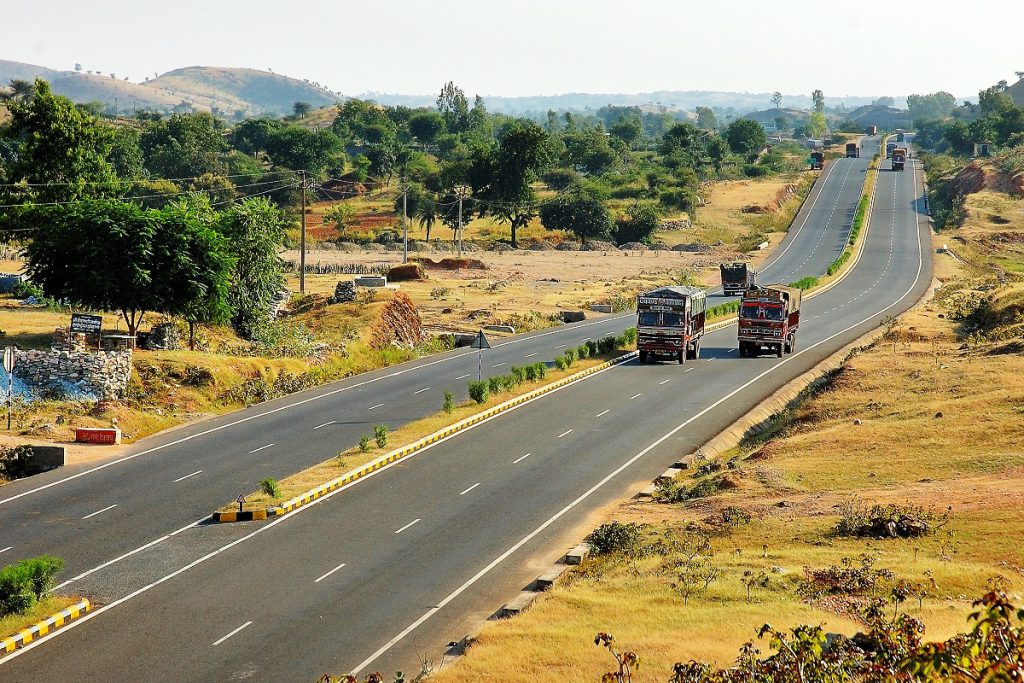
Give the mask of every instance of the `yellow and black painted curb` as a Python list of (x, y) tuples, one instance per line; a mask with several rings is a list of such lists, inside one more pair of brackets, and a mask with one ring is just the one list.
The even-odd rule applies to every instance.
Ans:
[(79, 618), (91, 609), (91, 604), (88, 599), (83, 599), (77, 603), (52, 615), (48, 618), (14, 635), (0, 641), (0, 656), (11, 652)]
[(507, 411), (528, 401), (635, 357), (637, 351), (631, 351), (611, 360), (596, 365), (510, 399), (426, 436), (398, 449), (392, 451), (356, 469), (307, 491), (281, 504), (258, 510), (222, 512), (213, 512), (212, 521), (219, 522), (253, 521), (286, 514), (319, 498), (437, 442), (503, 412)]

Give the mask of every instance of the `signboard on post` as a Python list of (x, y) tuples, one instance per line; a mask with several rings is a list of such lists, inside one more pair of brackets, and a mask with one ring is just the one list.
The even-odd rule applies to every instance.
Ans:
[(480, 330), (476, 338), (471, 345), (471, 348), (475, 348), (478, 349), (478, 381), (482, 380), (482, 350), (491, 348), (482, 330)]
[(102, 327), (102, 317), (98, 316), (83, 314), (73, 313), (71, 319), (70, 331), (73, 333), (100, 334)]

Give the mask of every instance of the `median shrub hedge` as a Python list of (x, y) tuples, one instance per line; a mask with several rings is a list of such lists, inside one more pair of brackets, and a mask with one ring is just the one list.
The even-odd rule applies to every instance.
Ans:
[(9, 565), (0, 570), (0, 617), (28, 612), (42, 596), (52, 588), (55, 577), (63, 567), (63, 560), (45, 554)]
[(808, 276), (789, 284), (789, 286), (803, 290), (808, 290), (818, 285), (818, 278), (810, 276)]

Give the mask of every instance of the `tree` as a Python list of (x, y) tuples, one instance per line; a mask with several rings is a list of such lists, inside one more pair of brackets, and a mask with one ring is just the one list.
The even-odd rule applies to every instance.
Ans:
[(591, 175), (597, 175), (605, 172), (612, 168), (618, 160), (618, 156), (609, 143), (607, 136), (601, 128), (595, 127), (579, 131), (574, 130), (564, 135), (563, 140), (566, 148), (565, 161), (579, 172)]
[(815, 89), (811, 95), (815, 112), (823, 114), (825, 106), (824, 93), (819, 89)]
[(223, 124), (210, 114), (205, 112), (194, 114), (173, 114), (169, 119), (154, 122), (141, 134), (140, 143), (147, 170), (154, 176), (172, 179), (197, 177), (206, 173), (224, 175), (226, 168), (222, 155), (228, 149), (223, 134)]
[(7, 125), (7, 136), (18, 142), (18, 152), (6, 175), (12, 181), (55, 186), (33, 188), (30, 198), (40, 202), (65, 201), (88, 197), (100, 197), (112, 193), (116, 173), (106, 159), (111, 149), (113, 135), (111, 129), (99, 123), (96, 118), (82, 111), (66, 98), (52, 94), (49, 84), (41, 79), (27, 87), (12, 80), (17, 96), (8, 103), (11, 119)]
[(895, 101), (893, 97), (888, 96), (884, 96), (875, 99), (872, 103), (874, 106), (885, 107), (894, 107)]
[(288, 126), (286, 122), (277, 119), (261, 118), (253, 118), (244, 121), (233, 127), (228, 136), (231, 145), (236, 149), (248, 155), (254, 155), (268, 150), (275, 135)]
[(348, 228), (354, 224), (357, 212), (354, 206), (347, 202), (338, 202), (323, 214), (324, 222), (333, 223), (335, 229), (343, 239), (344, 238)]
[(416, 139), (425, 144), (431, 144), (436, 140), (437, 136), (445, 131), (445, 120), (440, 113), (431, 111), (422, 111), (414, 114), (410, 117), (407, 124), (409, 131)]
[(293, 105), (293, 112), (296, 118), (303, 119), (313, 110), (313, 106), (309, 103), (300, 101), (296, 101)]
[(775, 123), (777, 131), (782, 131), (788, 128), (789, 124), (789, 119), (785, 116), (778, 116), (773, 119)]
[(283, 218), (278, 208), (265, 198), (257, 197), (244, 200), (221, 215), (218, 228), (220, 233), (226, 237), (235, 261), (228, 298), (232, 311), (232, 325), (241, 336), (251, 339), (269, 321), (271, 304), (284, 284), (283, 265), (276, 251), (284, 236)]
[(455, 133), (464, 132), (469, 128), (469, 111), (468, 102), (463, 90), (450, 81), (443, 86), (436, 102), (437, 108), (444, 119), (448, 130)]
[(609, 212), (601, 198), (586, 189), (575, 187), (561, 193), (540, 208), (540, 219), (545, 228), (549, 230), (561, 230), (573, 233), (582, 240), (608, 238), (612, 228), (612, 220)]
[(619, 218), (615, 225), (614, 239), (617, 244), (623, 244), (631, 242), (638, 242), (649, 244), (659, 224), (659, 218), (657, 209), (649, 203), (636, 202), (627, 208), (625, 215)]
[(432, 196), (424, 196), (423, 200), (417, 203), (415, 211), (411, 213), (420, 225), (425, 228), (425, 239), (429, 242), (431, 229), (438, 218), (438, 211), (436, 203)]
[(771, 101), (775, 106), (778, 110), (781, 106), (783, 97), (780, 91), (775, 91), (772, 96)]
[(483, 98), (476, 94), (474, 101), (474, 106), (470, 111), (468, 117), (468, 129), (476, 134), (487, 135), (491, 135), (491, 128)]
[(716, 171), (720, 171), (722, 167), (723, 162), (729, 151), (729, 145), (722, 137), (715, 135), (710, 138), (707, 147), (707, 153)]
[(827, 130), (827, 124), (823, 113), (815, 111), (811, 113), (804, 127), (807, 136), (814, 139), (822, 138), (825, 134)]
[(951, 114), (956, 104), (955, 98), (952, 94), (942, 91), (926, 95), (911, 95), (907, 97), (907, 102), (910, 116), (914, 119), (930, 120), (946, 118)]
[(265, 149), (275, 166), (295, 170), (305, 170), (314, 176), (319, 176), (342, 152), (342, 143), (331, 130), (312, 130), (296, 125), (286, 125), (270, 132), (265, 144)]
[(195, 329), (198, 324), (224, 324), (230, 319), (231, 310), (228, 304), (229, 281), (234, 264), (226, 240), (216, 229), (216, 215), (206, 197), (194, 195), (171, 203), (162, 212), (158, 237), (154, 250), (162, 266), (156, 270), (154, 277), (173, 285), (178, 293), (175, 299), (179, 303), (172, 312), (183, 316), (189, 325), (189, 349), (195, 351)]
[(725, 137), (733, 152), (744, 155), (749, 158), (760, 152), (767, 143), (767, 137), (761, 125), (755, 121), (748, 119), (738, 119), (727, 126)]
[(517, 229), (525, 227), (536, 214), (534, 206), (535, 194), (531, 185), (548, 160), (548, 137), (543, 128), (531, 121), (521, 119), (509, 123), (501, 131), (498, 147), (494, 154), (493, 175), (490, 186), (483, 194), (484, 198), (495, 201), (493, 212), (499, 219), (510, 224), (512, 246), (517, 247)]
[(143, 158), (139, 142), (140, 135), (135, 129), (128, 127), (118, 127), (113, 129), (110, 138), (110, 150), (106, 159), (113, 168), (118, 178), (125, 179), (138, 179), (145, 176), (145, 169), (143, 163)]
[(631, 149), (635, 147), (644, 137), (644, 128), (640, 117), (635, 114), (622, 116), (611, 126), (610, 131), (611, 135), (621, 140)]
[(717, 127), (717, 119), (715, 113), (710, 107), (698, 106), (696, 109), (697, 118), (696, 123), (699, 128), (706, 130), (715, 130)]

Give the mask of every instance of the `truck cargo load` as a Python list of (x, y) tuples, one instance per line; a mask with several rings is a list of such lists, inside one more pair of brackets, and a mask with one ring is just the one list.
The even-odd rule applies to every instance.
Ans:
[(738, 331), (739, 353), (741, 357), (749, 357), (759, 355), (764, 348), (780, 357), (785, 353), (792, 353), (796, 347), (796, 337), (800, 322), (801, 290), (781, 284), (775, 284), (748, 289), (741, 298), (738, 319)]
[(756, 277), (756, 271), (748, 264), (744, 262), (720, 263), (720, 270), (722, 283), (723, 293), (727, 295), (742, 294), (746, 289), (755, 285)]
[(811, 170), (822, 170), (824, 163), (824, 153), (821, 151), (813, 151), (810, 155), (810, 164)]
[(891, 170), (896, 171), (904, 171), (905, 162), (907, 157), (907, 148), (897, 147), (893, 150), (892, 155)]
[(703, 289), (687, 286), (672, 286), (659, 288), (639, 295), (637, 301), (637, 346), (641, 364), (654, 355), (677, 360), (681, 365), (687, 359), (700, 358), (700, 341), (705, 331), (706, 294)]
[(858, 143), (854, 142), (846, 143), (845, 151), (846, 149), (846, 158), (860, 158), (860, 147)]

